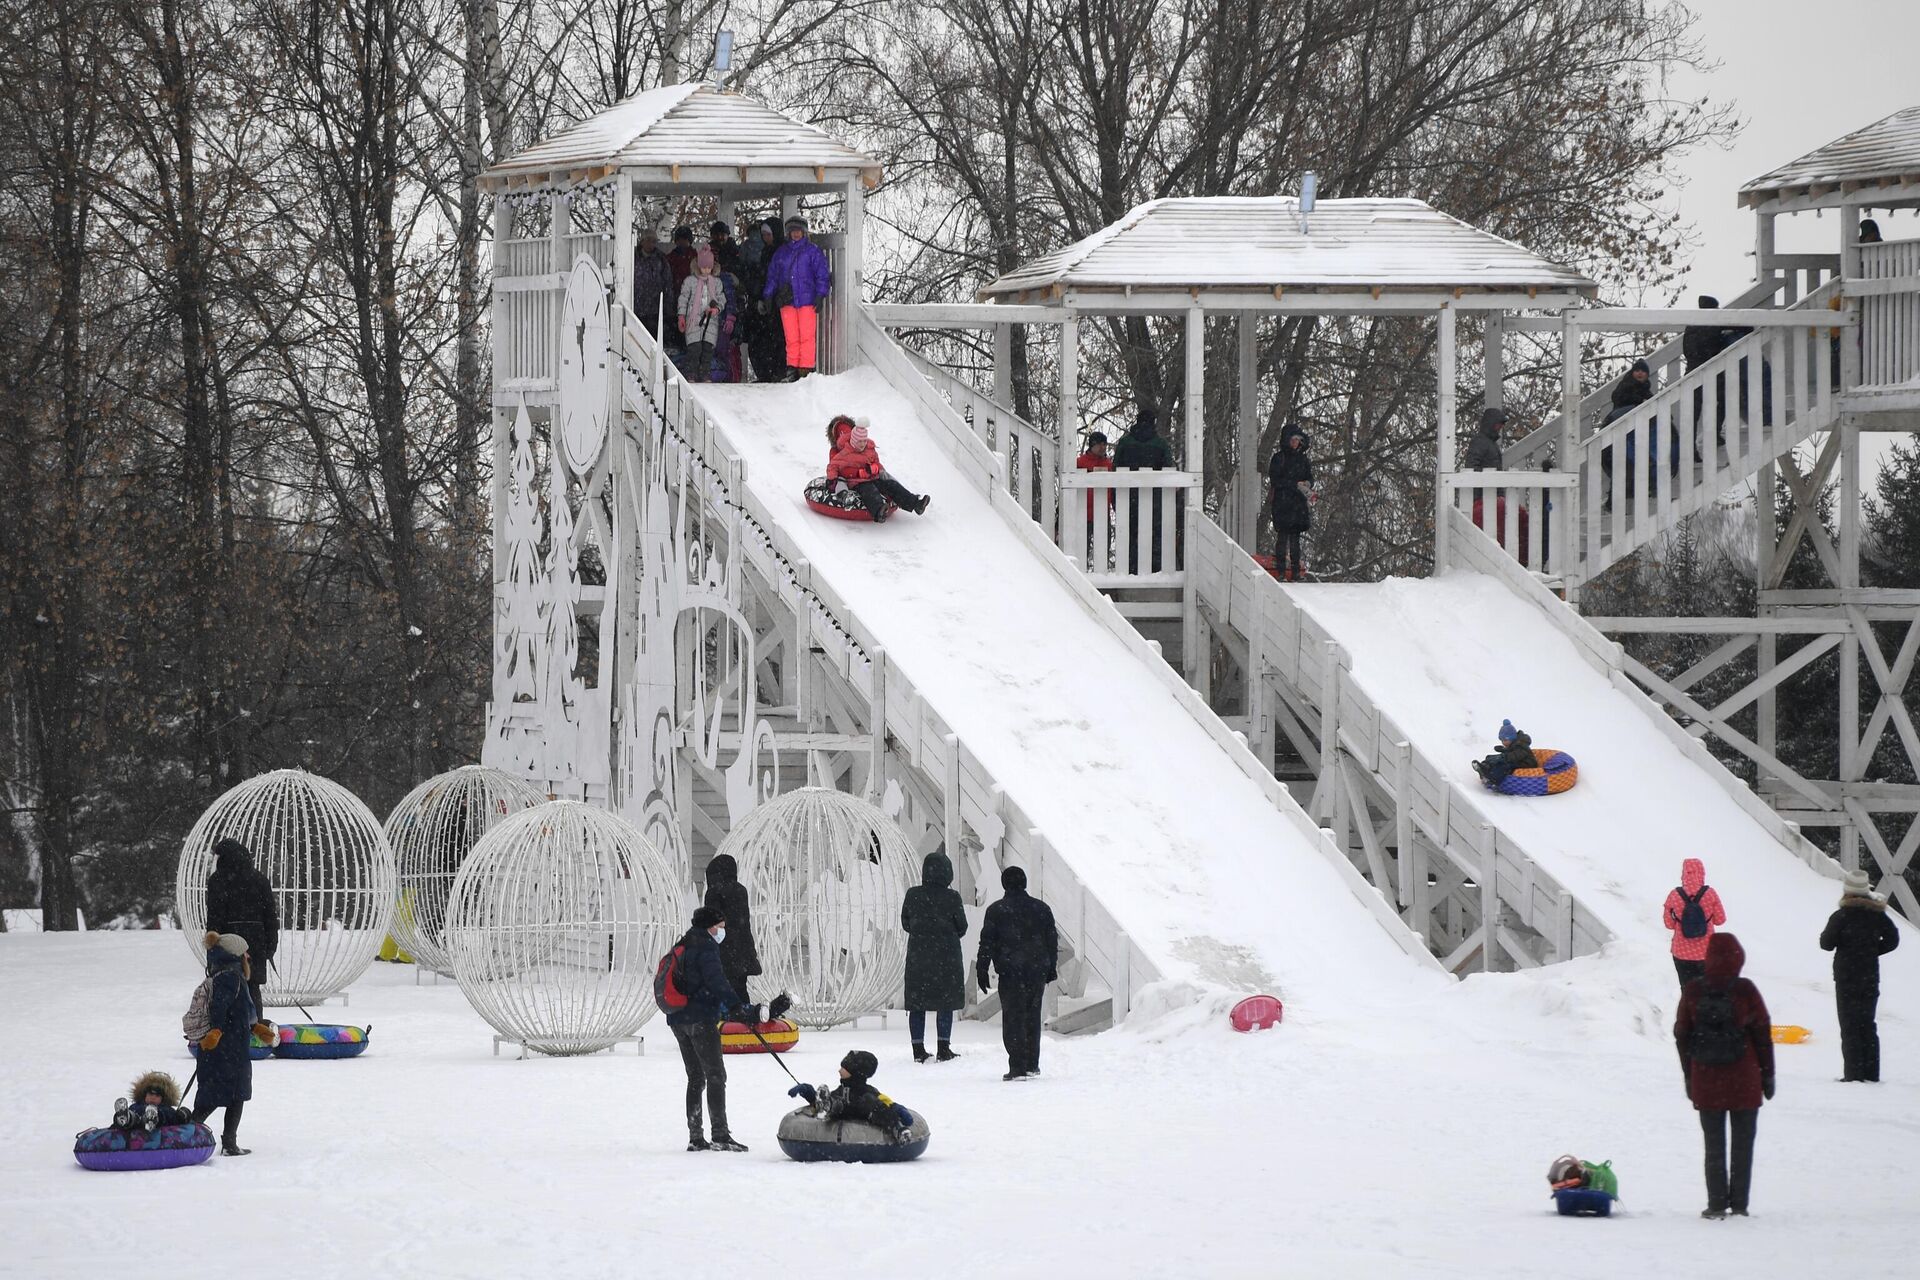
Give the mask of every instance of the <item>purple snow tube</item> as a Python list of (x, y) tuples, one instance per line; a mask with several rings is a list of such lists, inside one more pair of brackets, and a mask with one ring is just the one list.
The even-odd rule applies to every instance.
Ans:
[(212, 1131), (203, 1124), (190, 1123), (160, 1127), (150, 1132), (140, 1129), (126, 1130), (107, 1127), (87, 1129), (76, 1135), (74, 1154), (78, 1163), (89, 1170), (122, 1171), (176, 1168), (202, 1163), (213, 1154), (215, 1141)]

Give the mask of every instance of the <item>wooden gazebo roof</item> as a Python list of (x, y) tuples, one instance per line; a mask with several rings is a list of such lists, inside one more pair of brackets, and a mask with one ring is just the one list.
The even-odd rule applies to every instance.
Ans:
[(1783, 212), (1853, 204), (1887, 205), (1920, 202), (1920, 105), (1902, 110), (1818, 148), (1743, 185), (1738, 195), (1741, 206)]

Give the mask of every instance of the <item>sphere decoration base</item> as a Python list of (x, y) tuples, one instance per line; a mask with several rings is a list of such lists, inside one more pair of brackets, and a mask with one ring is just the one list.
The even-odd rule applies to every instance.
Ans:
[(718, 850), (734, 857), (751, 898), (757, 948), (763, 971), (758, 983), (767, 990), (784, 991), (794, 1000), (788, 1017), (803, 1027), (826, 1028), (897, 1004), (902, 988), (906, 939), (898, 921), (905, 888), (918, 882), (919, 859), (898, 827), (876, 805), (834, 789), (811, 787), (797, 790), (758, 807), (734, 828)]
[(264, 997), (269, 1005), (309, 1004), (344, 990), (369, 967), (391, 929), (396, 893), (394, 854), (378, 821), (359, 799), (336, 782), (297, 770), (279, 770), (253, 777), (224, 793), (197, 821), (185, 841), (176, 876), (176, 904), (183, 935), (198, 968), (205, 965), (206, 883), (215, 866), (213, 847), (228, 837), (245, 845), (273, 888), (279, 924), (277, 953), (266, 967)]
[(478, 841), (453, 882), (443, 937), (461, 991), (501, 1039), (550, 1056), (592, 1053), (627, 1039), (655, 1013), (651, 981), (657, 959), (685, 932), (688, 910), (683, 889), (659, 851), (627, 821), (580, 801), (552, 801), (507, 817)]
[(442, 942), (450, 893), (457, 873), (479, 839), (506, 817), (545, 802), (546, 796), (533, 784), (500, 770), (483, 766), (465, 766), (428, 778), (405, 796), (387, 818), (384, 829), (395, 855), (399, 894), (393, 924), (392, 953), (381, 958), (408, 959), (437, 973), (452, 976), (452, 966)]

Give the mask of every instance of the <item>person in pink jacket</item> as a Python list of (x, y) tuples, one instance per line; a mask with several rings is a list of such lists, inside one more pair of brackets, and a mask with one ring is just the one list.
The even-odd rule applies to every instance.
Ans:
[(1671, 953), (1681, 986), (1704, 975), (1708, 945), (1715, 928), (1726, 924), (1726, 914), (1717, 892), (1706, 883), (1703, 861), (1696, 858), (1683, 859), (1681, 884), (1670, 892), (1663, 907), (1663, 925), (1672, 932)]

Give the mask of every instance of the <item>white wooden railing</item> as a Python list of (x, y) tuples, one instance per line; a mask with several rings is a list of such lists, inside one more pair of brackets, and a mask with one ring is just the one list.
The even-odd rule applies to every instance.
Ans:
[(1837, 280), (1817, 291), (1802, 309), (1746, 313), (1737, 321), (1754, 329), (1715, 358), (1662, 389), (1656, 396), (1588, 436), (1578, 447), (1575, 462), (1580, 483), (1579, 527), (1564, 559), (1569, 572), (1584, 582), (1748, 478), (1833, 421), (1840, 381), (1835, 331), (1849, 323), (1845, 314), (1827, 308), (1839, 293)]
[(1441, 479), (1453, 495), (1453, 505), (1523, 566), (1554, 580), (1563, 575), (1563, 562), (1567, 557), (1567, 497), (1577, 480), (1571, 473), (1503, 470), (1448, 473)]
[(495, 348), (495, 383), (503, 389), (528, 389), (551, 386), (555, 371), (557, 333), (566, 276), (554, 267), (554, 245), (550, 236), (495, 241), (493, 285), (494, 298), (493, 333)]
[[(1773, 260), (1781, 273), (1757, 283), (1725, 305), (1729, 308), (1800, 307), (1840, 272), (1839, 255), (1782, 255)], [(1562, 436), (1562, 416), (1554, 415), (1533, 432), (1505, 449), (1503, 461), (1509, 470), (1534, 469), (1559, 446)], [(1650, 367), (1652, 386), (1657, 390), (1670, 386), (1685, 373), (1682, 339), (1677, 335), (1644, 356)], [(1583, 439), (1601, 424), (1611, 409), (1611, 394), (1619, 379), (1611, 377), (1581, 400), (1578, 413), (1579, 438)]]
[(1860, 245), (1860, 279), (1848, 282), (1847, 295), (1859, 300), (1860, 312), (1858, 388), (1867, 392), (1898, 387), (1910, 388), (1920, 381), (1920, 239)]
[(1070, 471), (1060, 476), (1061, 530), (1059, 546), (1098, 588), (1105, 590), (1153, 587), (1181, 587), (1186, 581), (1182, 528), (1190, 513), (1199, 510), (1200, 476), (1175, 470)]
[(1056, 436), (1039, 428), (949, 371), (908, 351), (913, 366), (945, 396), (949, 404), (1000, 461), (1006, 490), (1024, 510), (1051, 534), (1058, 528), (1059, 494), (1062, 472), (1062, 448)]
[[(1325, 750), (1329, 729), (1348, 758), (1375, 778), (1394, 802), (1398, 832), (1395, 864), (1389, 865), (1379, 838), (1369, 829), (1360, 841), (1364, 857), (1358, 869), (1385, 895), (1397, 903), (1410, 926), (1422, 933), (1434, 907), (1423, 851), (1415, 846), (1414, 829), (1435, 845), (1480, 891), (1481, 922), (1493, 921), (1495, 946), (1481, 948), (1481, 967), (1491, 967), (1495, 951), (1505, 951), (1521, 966), (1597, 952), (1612, 935), (1595, 915), (1540, 866), (1510, 834), (1487, 822), (1460, 786), (1419, 750), (1352, 678), (1350, 656), (1308, 612), (1210, 518), (1199, 514), (1190, 523), (1192, 579), (1204, 612), (1214, 629), (1238, 635), (1246, 657), (1249, 685), (1262, 691), (1249, 701), (1248, 741), (1261, 760), (1272, 761), (1276, 734), (1271, 701), (1283, 688), (1321, 717), (1322, 743), (1317, 817), (1342, 829), (1351, 815), (1340, 809), (1339, 789), (1350, 780), (1340, 776), (1335, 753)], [(1552, 947), (1546, 956), (1502, 925), (1502, 906)], [(1484, 939), (1477, 930), (1455, 945), (1441, 964), (1455, 970)]]

